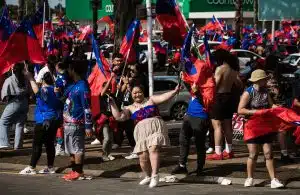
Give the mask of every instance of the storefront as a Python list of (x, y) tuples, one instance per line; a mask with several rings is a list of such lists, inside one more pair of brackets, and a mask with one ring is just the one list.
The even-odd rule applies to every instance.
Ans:
[[(235, 15), (234, 0), (177, 0), (183, 14), (188, 20), (193, 20), (197, 23), (204, 23), (215, 15), (215, 17), (225, 19), (229, 23), (233, 23)], [(92, 7), (90, 4), (90, 0), (66, 0), (66, 9), (67, 17), (73, 20), (91, 22), (92, 18)], [(98, 13), (98, 17), (100, 18), (107, 15), (112, 15), (114, 11), (114, 7), (111, 0), (102, 0), (102, 4), (99, 6)], [(245, 22), (248, 23), (247, 21), (252, 21), (253, 15), (253, 0), (243, 0), (243, 14)], [(157, 0), (152, 0), (153, 4)], [(144, 5), (145, 3), (146, 0), (144, 0)]]

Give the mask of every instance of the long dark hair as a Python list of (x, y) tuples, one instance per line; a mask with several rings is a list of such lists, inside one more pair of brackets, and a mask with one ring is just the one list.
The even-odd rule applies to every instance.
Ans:
[(25, 77), (23, 73), (24, 68), (24, 64), (22, 63), (18, 63), (14, 65), (13, 69), (13, 73), (16, 77), (18, 81), (18, 87), (21, 88), (25, 88), (26, 84), (25, 81)]

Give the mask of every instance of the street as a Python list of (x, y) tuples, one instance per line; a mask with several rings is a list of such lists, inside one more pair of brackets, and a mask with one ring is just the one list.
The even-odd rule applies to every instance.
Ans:
[(86, 180), (84, 181), (66, 182), (59, 178), (62, 175), (42, 176), (22, 176), (11, 173), (0, 173), (0, 183), (1, 195), (13, 195), (24, 194), (37, 195), (41, 194), (72, 195), (81, 194), (88, 195), (107, 194), (105, 195), (114, 194), (168, 194), (218, 194), (221, 192), (224, 194), (259, 194), (270, 195), (283, 194), (287, 195), (292, 194), (300, 194), (300, 189), (290, 189), (274, 190), (267, 187), (263, 187), (245, 188), (241, 185), (223, 186), (214, 184), (187, 184), (183, 183), (165, 184), (166, 183), (160, 184), (158, 188), (153, 189), (149, 189), (148, 186), (137, 186), (138, 180), (118, 179), (113, 179), (95, 178), (90, 181)]

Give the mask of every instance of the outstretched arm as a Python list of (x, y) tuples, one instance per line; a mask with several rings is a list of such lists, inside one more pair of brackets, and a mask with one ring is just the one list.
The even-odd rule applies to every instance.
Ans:
[(39, 88), (36, 82), (33, 77), (33, 76), (28, 70), (28, 65), (24, 63), (25, 64), (23, 72), (24, 76), (25, 75), (29, 82), (34, 93), (35, 94), (37, 94), (39, 92)]
[(110, 99), (110, 102), (112, 114), (114, 118), (118, 121), (125, 121), (130, 119), (130, 111), (128, 109), (124, 109), (124, 110), (120, 112), (114, 100), (112, 99)]
[(181, 87), (178, 84), (175, 89), (169, 92), (159, 95), (154, 95), (150, 97), (150, 101), (154, 102), (152, 103), (156, 105), (161, 104), (169, 100), (173, 97), (179, 92)]

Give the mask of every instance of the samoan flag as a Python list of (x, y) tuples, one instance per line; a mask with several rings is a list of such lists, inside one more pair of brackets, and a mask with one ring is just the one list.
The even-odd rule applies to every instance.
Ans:
[(43, 37), (44, 39), (43, 32), (43, 14), (44, 10), (43, 7), (44, 6), (40, 7), (37, 11), (31, 18), (32, 23), (34, 31), (38, 39), (41, 46), (43, 45), (43, 40), (44, 42)]
[(136, 63), (137, 59), (137, 52), (133, 45), (137, 37), (138, 38), (139, 38), (140, 22), (140, 21), (136, 19), (132, 22), (127, 31), (125, 36), (124, 37), (120, 47), (120, 52), (126, 59), (127, 57), (127, 64)]
[(203, 40), (204, 45), (205, 49), (205, 51), (206, 63), (207, 63), (209, 67), (213, 69), (213, 65), (211, 59), (212, 61), (211, 56), (210, 48), (208, 42), (208, 37), (205, 33)]
[(9, 18), (9, 14), (8, 11), (7, 6), (4, 6), (2, 10), (2, 14), (0, 20), (0, 56), (3, 51), (5, 47), (5, 45), (9, 38), (15, 30), (15, 28), (12, 22)]
[(89, 25), (86, 26), (81, 28), (80, 29), (81, 32), (79, 37), (78, 39), (82, 41), (88, 38), (90, 34), (91, 35), (93, 32), (93, 30), (91, 26)]
[(0, 75), (6, 72), (16, 63), (27, 60), (31, 61), (32, 63), (43, 64), (45, 60), (42, 49), (37, 38), (33, 29), (32, 21), (27, 18), (22, 21), (20, 25), (16, 30), (10, 37), (6, 44), (4, 49), (0, 57), (0, 65), (1, 63), (0, 71)]
[(100, 54), (98, 45), (96, 39), (95, 39), (93, 34), (91, 34), (92, 46), (93, 52), (95, 56), (97, 64), (98, 64), (98, 66), (102, 72), (105, 77), (106, 77), (105, 68), (104, 70), (103, 64), (100, 58)]
[(185, 38), (187, 34), (187, 25), (182, 15), (179, 7), (176, 2), (176, 0), (157, 0), (156, 5), (156, 9), (157, 19), (162, 26), (163, 28), (163, 39), (169, 42), (171, 45), (180, 47), (183, 45)]
[(104, 22), (110, 25), (114, 24), (113, 23), (114, 17), (113, 15), (108, 15), (110, 16), (105, 16), (101, 18), (97, 21), (97, 23)]
[[(93, 117), (95, 117), (99, 116), (100, 112), (100, 108), (99, 95), (101, 94), (102, 88), (103, 83), (107, 81), (111, 74), (110, 67), (109, 63), (100, 51), (100, 54), (97, 46), (96, 41), (93, 36), (94, 35), (91, 35), (93, 48), (97, 64), (92, 70), (92, 71), (88, 78), (88, 81), (91, 92), (91, 104), (93, 105), (91, 109)], [(114, 78), (112, 81), (112, 92), (114, 93), (116, 90), (116, 85), (117, 87), (116, 81)], [(94, 49), (95, 46), (95, 51)]]
[(213, 15), (212, 20), (212, 22), (218, 26), (222, 31), (224, 30), (223, 27), (223, 22), (219, 22), (221, 21)]
[[(184, 44), (182, 49), (181, 60), (184, 65), (183, 80), (185, 82), (191, 85), (196, 84), (202, 97), (203, 105), (206, 111), (209, 111), (214, 102), (215, 97), (215, 93), (216, 87), (213, 72), (213, 68), (211, 62), (210, 64), (205, 62), (205, 61), (198, 58), (194, 58), (197, 56), (191, 56), (191, 42), (193, 33), (195, 29), (195, 26), (193, 25), (188, 33), (187, 37), (185, 39)], [(194, 96), (194, 95), (191, 91), (191, 95)]]

